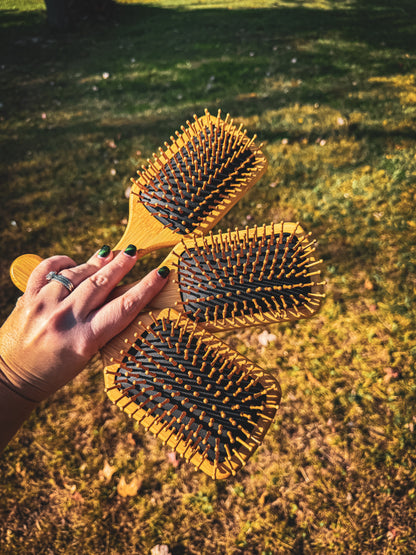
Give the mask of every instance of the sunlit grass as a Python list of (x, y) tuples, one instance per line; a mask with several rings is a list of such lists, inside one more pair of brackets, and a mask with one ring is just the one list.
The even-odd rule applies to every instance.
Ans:
[[(176, 459), (160, 443), (111, 406), (103, 390), (101, 365), (97, 358), (82, 375), (39, 408), (1, 458), (0, 552), (11, 553), (146, 553), (157, 544), (167, 544), (172, 553), (411, 553), (415, 551), (415, 367), (416, 352), (415, 305), (416, 186), (415, 7), (410, 0), (397, 3), (312, 1), (156, 2), (122, 2), (115, 22), (85, 23), (61, 36), (47, 30), (43, 1), (3, 2), (1, 9), (0, 59), (1, 175), (0, 202), (2, 249), (0, 307), (5, 318), (18, 296), (7, 275), (10, 262), (25, 251), (47, 256), (65, 252), (81, 262), (103, 243), (114, 245), (122, 235), (129, 209), (124, 192), (136, 169), (193, 114), (220, 108), (259, 136), (270, 165), (264, 179), (221, 221), (221, 228), (284, 220), (298, 221), (317, 238), (327, 283), (327, 300), (318, 316), (295, 324), (268, 326), (268, 346), (260, 338), (263, 328), (225, 334), (227, 343), (279, 378), (283, 392), (282, 406), (263, 445), (236, 479), (215, 483)], [(157, 265), (164, 256), (156, 252), (139, 264), (138, 275)]]

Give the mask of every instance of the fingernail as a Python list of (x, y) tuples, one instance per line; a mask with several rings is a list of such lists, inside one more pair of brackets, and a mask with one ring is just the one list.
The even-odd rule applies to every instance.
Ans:
[(167, 278), (170, 272), (170, 269), (166, 266), (164, 266), (158, 269), (158, 274), (163, 278)]
[(131, 257), (135, 256), (137, 250), (135, 245), (130, 244), (124, 251), (124, 253)]
[(110, 248), (108, 245), (103, 245), (99, 251), (98, 253), (98, 257), (102, 258), (106, 258), (109, 254), (111, 249)]

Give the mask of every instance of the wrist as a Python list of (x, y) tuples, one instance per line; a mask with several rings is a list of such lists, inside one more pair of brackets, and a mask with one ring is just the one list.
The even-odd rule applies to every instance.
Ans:
[(34, 409), (35, 409), (38, 403), (26, 397), (15, 389), (13, 385), (8, 378), (6, 372), (5, 364), (4, 360), (0, 356), (0, 452), (2, 451)]
[(36, 401), (28, 396), (24, 390), (13, 382), (11, 378), (15, 374), (10, 368), (1, 355), (0, 356), (0, 386), (2, 390), (6, 392), (8, 391), (12, 394), (33, 405), (33, 407), (40, 403)]
[(26, 400), (37, 404), (48, 396), (43, 394), (42, 386), (44, 385), (41, 381), (36, 379), (36, 375), (33, 371), (33, 353), (35, 353), (35, 361), (40, 358), (39, 351), (30, 343), (25, 346), (25, 332), (24, 324), (17, 318), (19, 307), (18, 306), (0, 328), (0, 384), (2, 383), (4, 387)]

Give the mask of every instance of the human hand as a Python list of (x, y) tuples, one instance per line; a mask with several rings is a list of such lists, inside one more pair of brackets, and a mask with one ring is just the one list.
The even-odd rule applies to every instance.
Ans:
[[(25, 294), (19, 299), (15, 308), (0, 330), (0, 371), (4, 382), (16, 393), (25, 399), (38, 403), (45, 399), (76, 376), (85, 366), (89, 359), (114, 336), (121, 332), (164, 286), (168, 270), (153, 270), (138, 283), (120, 295), (113, 291), (122, 278), (133, 268), (137, 258), (135, 247), (131, 246), (116, 255), (105, 246), (84, 264), (78, 265), (67, 256), (55, 256), (41, 262), (31, 274)], [(75, 289), (70, 293), (63, 284), (53, 280), (48, 282), (46, 276), (51, 271), (57, 272), (71, 280)]]

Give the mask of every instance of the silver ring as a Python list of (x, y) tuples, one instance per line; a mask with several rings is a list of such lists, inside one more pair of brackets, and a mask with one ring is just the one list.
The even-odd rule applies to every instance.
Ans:
[(47, 274), (46, 279), (49, 282), (53, 280), (57, 281), (67, 288), (68, 291), (71, 292), (74, 290), (74, 286), (72, 282), (69, 279), (62, 275), (53, 271), (52, 271)]

